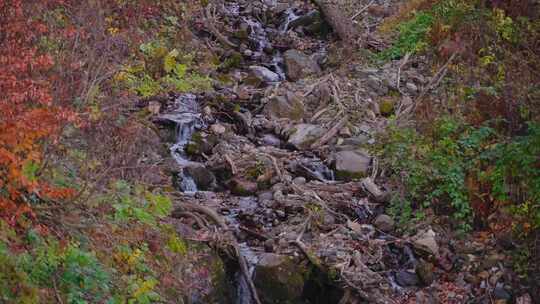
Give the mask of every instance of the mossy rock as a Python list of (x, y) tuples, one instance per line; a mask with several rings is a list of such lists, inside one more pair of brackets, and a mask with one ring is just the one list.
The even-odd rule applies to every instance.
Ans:
[(306, 278), (309, 274), (309, 269), (305, 264), (299, 263), (291, 257), (269, 253), (262, 256), (255, 270), (254, 278), (254, 282), (261, 300), (265, 304), (298, 304), (305, 303), (302, 298)]
[(392, 97), (386, 97), (388, 98), (383, 98), (379, 103), (379, 110), (381, 114), (382, 115), (386, 117), (393, 115), (395, 112), (396, 99)]

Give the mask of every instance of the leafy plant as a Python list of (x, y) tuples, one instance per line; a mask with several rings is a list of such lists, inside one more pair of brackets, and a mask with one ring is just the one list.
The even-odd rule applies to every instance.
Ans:
[(132, 91), (144, 97), (152, 96), (162, 92), (173, 91), (184, 92), (196, 90), (205, 90), (210, 88), (210, 79), (198, 73), (191, 71), (192, 59), (189, 55), (181, 56), (180, 52), (176, 49), (168, 50), (165, 46), (164, 42), (157, 40), (140, 45), (140, 49), (143, 59), (140, 65), (126, 67), (116, 76), (116, 80), (125, 84)]
[(161, 194), (157, 194), (149, 192), (141, 186), (133, 186), (124, 181), (120, 180), (115, 183), (115, 192), (113, 195), (115, 202), (113, 205), (115, 212), (114, 216), (117, 221), (122, 222), (130, 220), (136, 220), (145, 224), (154, 225), (156, 224), (156, 219), (163, 218), (169, 215), (172, 210), (172, 203), (169, 197)]

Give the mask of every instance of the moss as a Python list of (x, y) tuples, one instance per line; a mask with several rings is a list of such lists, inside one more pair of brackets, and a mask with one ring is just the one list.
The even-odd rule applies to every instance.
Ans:
[(221, 65), (221, 69), (225, 70), (229, 70), (234, 68), (238, 68), (242, 65), (243, 61), (243, 56), (238, 52), (233, 52), (229, 57), (225, 59), (223, 63)]
[(391, 115), (394, 113), (395, 109), (395, 105), (396, 103), (394, 98), (383, 98), (379, 103), (379, 108), (381, 115), (386, 116), (386, 117)]
[(336, 179), (341, 180), (348, 180), (346, 181), (355, 180), (359, 180), (366, 177), (368, 175), (360, 172), (354, 173), (346, 171), (336, 171), (335, 174)]

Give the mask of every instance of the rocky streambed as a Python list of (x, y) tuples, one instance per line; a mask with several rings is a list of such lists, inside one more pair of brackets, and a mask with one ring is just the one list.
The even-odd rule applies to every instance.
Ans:
[[(193, 297), (193, 303), (438, 303), (464, 303), (473, 299), (476, 286), (488, 282), (483, 288), (496, 299), (507, 300), (511, 298), (504, 266), (505, 256), (483, 244), (449, 239), (439, 227), (425, 224), (410, 235), (396, 235), (394, 220), (384, 212), (389, 195), (376, 160), (368, 152), (389, 114), (400, 115), (410, 110), (411, 101), (429, 81), (421, 74), (422, 60), (394, 62), (375, 68), (356, 63), (337, 69), (336, 60), (346, 60), (336, 48), (337, 38), (317, 7), (309, 2), (241, 1), (210, 3), (201, 14), (207, 24), (196, 33), (202, 39), (210, 39), (221, 61), (214, 91), (201, 94), (171, 94), (170, 98), (161, 102), (154, 120), (169, 143), (171, 154), (170, 170), (179, 191), (173, 222), (187, 238), (210, 244), (219, 250), (224, 261), (226, 275), (222, 283), (227, 292)], [(366, 10), (363, 21), (375, 26), (386, 14), (372, 15)], [(377, 6), (388, 11), (393, 3), (381, 0)], [(481, 266), (480, 254), (488, 254), (489, 265)]]

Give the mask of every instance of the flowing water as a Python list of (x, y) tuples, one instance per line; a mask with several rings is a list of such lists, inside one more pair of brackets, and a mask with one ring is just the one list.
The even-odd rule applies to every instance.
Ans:
[(180, 189), (184, 192), (190, 193), (197, 192), (197, 186), (193, 178), (184, 168), (195, 165), (202, 165), (188, 159), (185, 152), (185, 148), (191, 139), (195, 131), (205, 127), (197, 100), (196, 96), (192, 94), (184, 94), (176, 98), (173, 111), (165, 116), (169, 120), (175, 123), (176, 142), (170, 148), (171, 154), (178, 164), (183, 168), (178, 175), (179, 185)]

